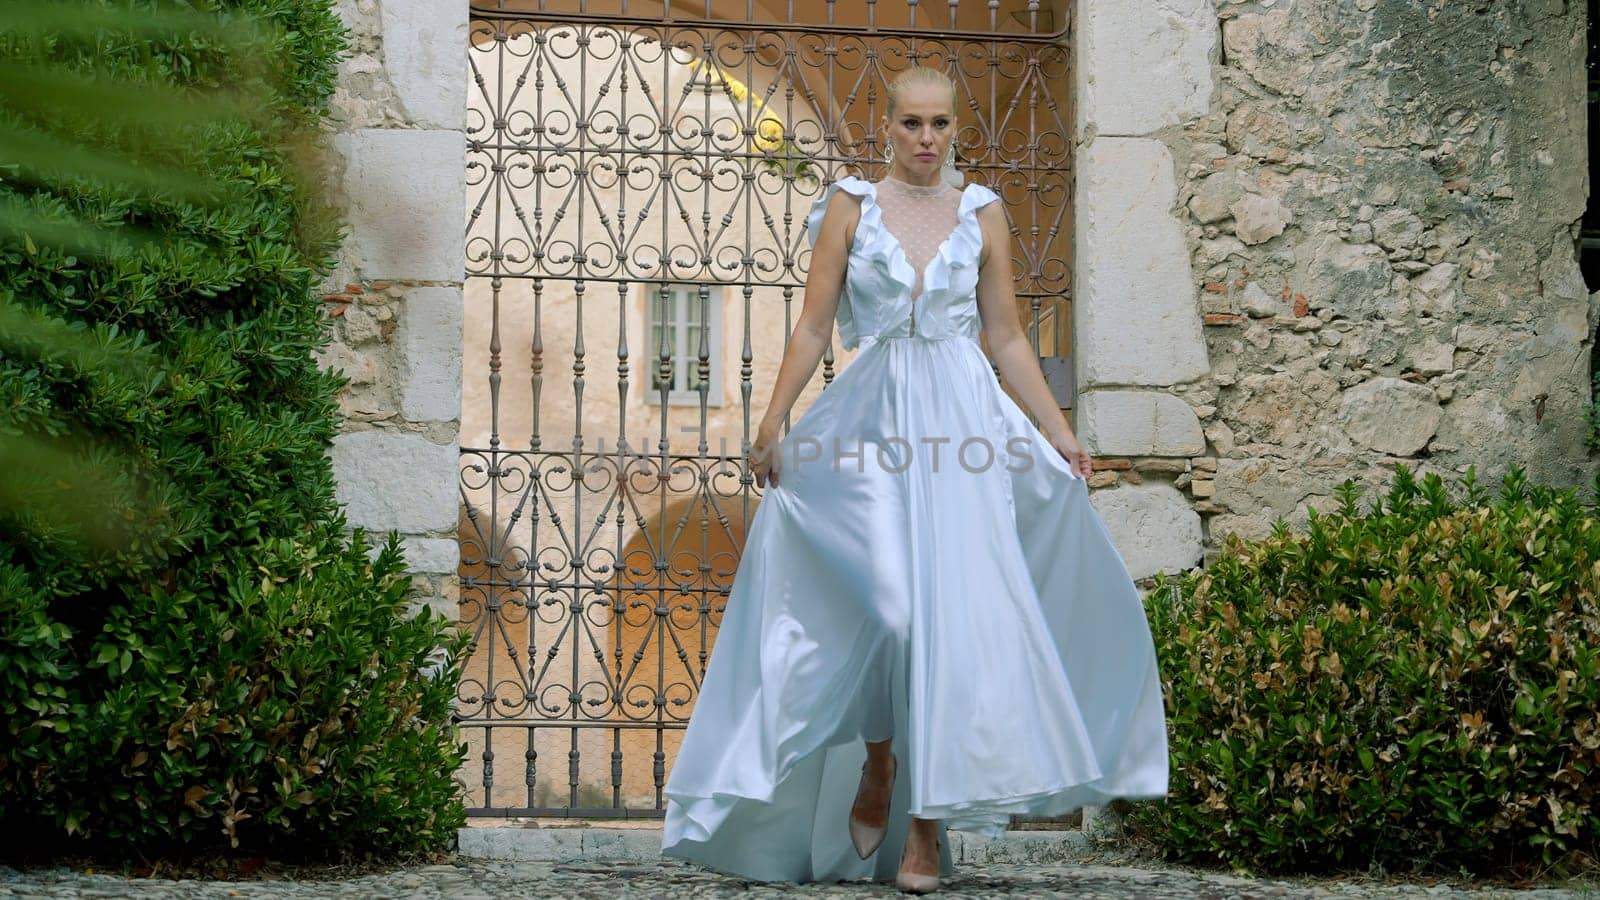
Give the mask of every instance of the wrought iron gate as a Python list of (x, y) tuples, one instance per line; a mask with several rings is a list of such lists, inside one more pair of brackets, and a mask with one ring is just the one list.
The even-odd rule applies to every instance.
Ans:
[[(888, 79), (908, 65), (939, 65), (959, 83), (960, 168), (1002, 195), (1012, 216), (1018, 295), (1042, 356), (1064, 356), (1071, 209), (1068, 8), (1007, 0), (696, 2), (696, 15), (669, 4), (481, 0), (472, 6), (468, 154), (466, 399), (461, 450), (461, 620), (475, 637), (456, 712), (469, 746), (468, 805), (472, 815), (659, 817), (665, 778), (705, 669), (758, 494), (742, 461), (798, 309), (807, 268), (804, 216), (824, 185), (849, 172), (882, 177), (878, 129)], [(822, 386), (832, 381), (837, 361), (830, 350), (823, 362)]]

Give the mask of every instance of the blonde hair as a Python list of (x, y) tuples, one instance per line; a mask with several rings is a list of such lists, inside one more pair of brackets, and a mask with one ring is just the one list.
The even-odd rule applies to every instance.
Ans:
[(917, 86), (936, 86), (949, 90), (953, 113), (957, 103), (957, 90), (955, 82), (941, 70), (924, 66), (915, 66), (898, 74), (889, 85), (887, 98), (887, 115), (891, 118), (895, 116), (896, 100), (899, 93), (906, 88)]

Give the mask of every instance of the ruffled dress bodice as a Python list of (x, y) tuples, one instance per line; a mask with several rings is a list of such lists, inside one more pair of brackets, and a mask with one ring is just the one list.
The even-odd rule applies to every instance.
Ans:
[[(999, 198), (991, 189), (974, 183), (961, 190), (953, 227), (920, 273), (908, 258), (905, 247), (885, 222), (884, 208), (880, 203), (880, 184), (848, 175), (828, 187), (810, 210), (807, 223), (808, 238), (814, 247), (828, 202), (840, 189), (861, 198), (861, 213), (850, 248), (844, 287), (839, 300), (836, 319), (841, 345), (846, 349), (869, 346), (883, 337), (912, 336), (933, 340), (955, 338), (977, 339), (982, 328), (975, 299), (983, 237), (977, 219), (977, 210)], [(927, 222), (938, 222), (941, 198), (929, 196)], [(911, 229), (896, 225), (911, 244)], [(896, 210), (898, 222), (905, 223), (912, 219)], [(915, 199), (906, 204), (906, 212), (914, 212)]]

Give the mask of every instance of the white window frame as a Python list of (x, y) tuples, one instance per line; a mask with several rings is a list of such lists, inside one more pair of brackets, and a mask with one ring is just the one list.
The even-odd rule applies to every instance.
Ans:
[[(701, 284), (693, 282), (674, 282), (668, 285), (668, 303), (672, 311), (671, 334), (674, 384), (668, 391), (667, 402), (668, 406), (699, 406), (699, 390), (688, 386), (698, 364), (698, 335), (691, 334), (690, 311), (698, 306)], [(708, 293), (707, 312), (709, 383), (707, 407), (723, 406), (722, 389), (723, 349), (722, 310), (724, 303), (724, 286), (717, 284), (707, 284)], [(647, 404), (660, 405), (661, 390), (656, 382), (659, 366), (659, 339), (655, 332), (656, 314), (661, 298), (661, 284), (646, 283), (640, 286), (644, 297), (644, 361), (646, 373), (643, 381)]]

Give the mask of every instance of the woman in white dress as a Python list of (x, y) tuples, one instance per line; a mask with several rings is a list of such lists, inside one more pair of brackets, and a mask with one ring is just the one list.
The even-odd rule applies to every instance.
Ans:
[[(882, 182), (846, 177), (828, 186), (806, 222), (813, 249), (801, 312), (750, 455), (757, 483), (767, 489), (754, 517), (700, 692), (666, 788), (663, 853), (757, 880), (895, 879), (903, 891), (928, 892), (953, 870), (946, 828), (998, 836), (1014, 814), (1057, 815), (1114, 798), (1162, 797), (1167, 787), (1166, 734), (1156, 660), (1139, 593), (1086, 493), (1091, 457), (1074, 436), (1045, 381), (1015, 307), (1008, 218), (996, 194), (979, 184), (959, 188), (950, 161), (957, 127), (954, 84), (938, 70), (913, 67), (892, 84), (883, 126), (891, 165)], [(779, 427), (829, 345), (836, 322), (843, 346), (861, 351), (782, 437)], [(978, 340), (981, 329), (1000, 373), (1042, 424), (1037, 428), (1000, 387)]]

